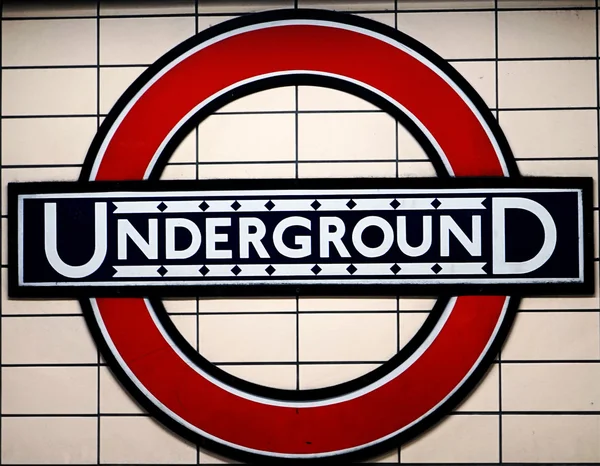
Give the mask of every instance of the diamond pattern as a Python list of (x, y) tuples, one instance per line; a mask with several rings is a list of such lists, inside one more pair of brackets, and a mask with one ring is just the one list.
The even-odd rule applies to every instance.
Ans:
[(157, 270), (160, 275), (163, 276), (169, 271), (163, 266), (162, 266)]
[(203, 201), (199, 206), (199, 208), (203, 211), (205, 211), (210, 207), (208, 203), (205, 202), (207, 201)]
[(232, 273), (237, 276), (242, 271), (240, 267), (236, 265), (231, 270)]
[(439, 264), (435, 264), (431, 269), (435, 274), (438, 274), (442, 269), (442, 268)]
[(265, 270), (270, 276), (277, 270), (271, 265), (269, 265)]
[(203, 267), (199, 269), (199, 272), (204, 276), (206, 276), (210, 271), (211, 270), (204, 265), (205, 266), (201, 266)]
[(275, 207), (275, 203), (274, 205), (273, 201), (269, 200), (265, 205), (266, 208), (270, 211)]
[(311, 270), (315, 275), (318, 275), (322, 270), (322, 269), (319, 265), (315, 265)]
[(352, 264), (349, 266), (348, 266), (346, 270), (352, 275), (357, 271), (357, 268)]
[(311, 205), (311, 206), (314, 210), (318, 210), (321, 206), (321, 202), (320, 204), (318, 200), (315, 200)]
[(397, 265), (399, 264), (395, 264), (389, 269), (396, 275), (401, 269), (401, 267)]
[(394, 199), (390, 204), (390, 205), (393, 209), (397, 209), (401, 204), (397, 199)]
[(352, 199), (346, 204), (348, 208), (352, 210), (355, 206), (356, 208), (357, 203), (353, 200)]
[(161, 202), (157, 207), (159, 211), (163, 212), (167, 209), (167, 205), (163, 202)]
[(436, 209), (441, 205), (441, 203), (437, 198), (432, 201), (431, 205)]
[(239, 210), (239, 209), (241, 206), (241, 204), (236, 200), (231, 206), (235, 211)]

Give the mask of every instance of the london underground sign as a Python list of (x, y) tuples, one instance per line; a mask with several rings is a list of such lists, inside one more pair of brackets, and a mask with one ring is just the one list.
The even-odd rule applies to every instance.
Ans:
[[(221, 24), (182, 43), (149, 68), (120, 99), (102, 125), (89, 151), (79, 183), (39, 183), (9, 185), (10, 251), (9, 292), (13, 297), (78, 296), (97, 344), (119, 380), (144, 408), (175, 432), (214, 451), (248, 461), (363, 459), (417, 435), (455, 407), (477, 383), (495, 356), (509, 328), (520, 296), (527, 294), (593, 294), (591, 179), (520, 178), (506, 140), (486, 105), (452, 67), (421, 44), (386, 26), (358, 17), (320, 11), (282, 10), (243, 17)], [(400, 121), (425, 149), (440, 178), (433, 180), (292, 180), (167, 182), (157, 181), (170, 155), (189, 130), (226, 103), (259, 90), (289, 85), (318, 85), (352, 93), (378, 106)], [(238, 379), (213, 366), (184, 341), (168, 317), (159, 296), (271, 296), (291, 293), (330, 295), (441, 294), (434, 309), (416, 337), (391, 360), (365, 376), (328, 388), (292, 391), (269, 388)]]

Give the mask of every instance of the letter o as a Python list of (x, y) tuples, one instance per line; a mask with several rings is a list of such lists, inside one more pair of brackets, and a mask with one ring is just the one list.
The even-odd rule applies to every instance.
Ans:
[[(359, 221), (356, 225), (353, 231), (352, 238), (353, 245), (360, 254), (366, 257), (371, 258), (380, 257), (388, 252), (393, 244), (394, 238), (394, 233), (392, 227), (387, 221), (380, 217), (374, 216), (369, 216)], [(366, 228), (370, 227), (373, 226), (380, 228), (384, 235), (382, 243), (379, 246), (372, 248), (364, 244), (362, 240), (362, 235)]]

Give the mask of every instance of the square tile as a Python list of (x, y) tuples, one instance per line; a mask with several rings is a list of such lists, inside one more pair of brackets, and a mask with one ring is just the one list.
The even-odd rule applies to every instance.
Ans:
[(4, 417), (2, 421), (2, 437), (1, 460), (3, 464), (96, 464), (97, 460), (97, 419), (76, 417), (53, 418), (49, 417), (9, 418)]
[(171, 320), (181, 335), (189, 344), (192, 348), (196, 349), (198, 345), (197, 344), (197, 330), (198, 326), (197, 319), (196, 315), (170, 315)]
[(385, 314), (367, 313), (365, 314), (301, 314), (299, 318), (299, 361), (386, 361), (396, 353), (397, 345), (396, 314)]
[(395, 122), (389, 115), (382, 113), (371, 113), (367, 114), (353, 113), (337, 113), (333, 114), (299, 114), (298, 125), (299, 142), (298, 155), (300, 161), (321, 160), (395, 160)]
[(82, 164), (91, 143), (97, 130), (97, 120), (94, 116), (90, 118), (42, 118), (20, 119), (7, 119), (2, 122), (2, 164), (7, 165), (29, 165)]
[(193, 129), (189, 134), (184, 137), (184, 138), (176, 148), (169, 160), (169, 163), (178, 163), (195, 164), (197, 155), (197, 130)]
[(198, 143), (199, 157), (200, 162), (206, 162), (291, 161), (295, 161), (295, 117), (291, 114), (252, 114), (248, 115), (211, 115), (199, 125)]
[(199, 329), (200, 353), (211, 362), (288, 362), (296, 360), (296, 317), (292, 315), (201, 315), (199, 319)]
[(399, 314), (399, 336), (400, 348), (402, 348), (408, 344), (420, 329), (430, 314), (427, 312), (420, 312), (402, 313)]
[(68, 317), (2, 317), (2, 364), (83, 363), (95, 363), (97, 359), (97, 351), (83, 318), (78, 316)]
[(20, 115), (67, 115), (96, 114), (96, 69), (4, 69), (2, 73), (2, 112), (3, 116)]
[(596, 16), (594, 11), (560, 10), (556, 11), (521, 11), (499, 12), (498, 17), (498, 52), (500, 58), (547, 57), (577, 57), (596, 56)]
[(583, 416), (571, 415), (550, 416), (546, 415), (533, 416), (504, 415), (502, 424), (503, 447), (503, 461), (510, 462), (528, 463), (532, 462), (549, 463), (585, 463), (600, 462), (600, 415), (587, 415)]
[(132, 83), (145, 71), (146, 67), (129, 66), (123, 67), (108, 68), (104, 67), (100, 69), (99, 91), (100, 97), (100, 112), (105, 115), (111, 110), (113, 106)]
[(195, 22), (193, 17), (175, 17), (149, 18), (105, 18), (100, 20), (100, 64), (151, 64), (176, 45), (195, 34)]
[(536, 364), (518, 364), (502, 363), (502, 406), (505, 411), (597, 411), (600, 404), (600, 364), (588, 363), (574, 364), (570, 363), (556, 364), (552, 363)]
[(352, 380), (366, 374), (380, 366), (377, 364), (330, 364), (316, 365), (312, 364), (310, 365), (300, 365), (300, 390), (313, 389), (332, 386)]
[(492, 415), (453, 415), (448, 417), (431, 429), (428, 433), (405, 445), (401, 449), (402, 462), (411, 463), (493, 463), (498, 461), (498, 433), (499, 427), (498, 416)]
[(118, 463), (137, 464), (188, 464), (196, 462), (196, 448), (164, 428), (150, 417), (102, 417), (100, 425), (100, 456), (102, 464), (114, 464)]
[(515, 156), (519, 158), (574, 157), (586, 157), (595, 156), (598, 150), (597, 119), (595, 110), (549, 110), (545, 111), (516, 111), (500, 112), (499, 121)]
[(502, 360), (575, 360), (600, 359), (600, 333), (598, 316), (591, 312), (577, 312), (573, 311), (544, 313), (538, 312), (525, 312), (521, 311), (517, 315), (511, 331), (502, 350)]
[(448, 12), (432, 14), (433, 13), (401, 13), (397, 15), (397, 29), (421, 42), (446, 59), (459, 58), (491, 58), (495, 57), (494, 32), (494, 14), (490, 12)]
[(97, 369), (93, 367), (3, 367), (2, 372), (2, 414), (31, 414), (35, 415), (52, 414), (68, 415), (81, 414), (95, 414), (97, 410)]
[(499, 409), (499, 371), (498, 366), (494, 364), (474, 389), (456, 409), (459, 412), (497, 412)]
[(499, 104), (501, 108), (514, 108), (583, 107), (596, 106), (596, 78), (595, 61), (581, 61), (561, 60), (559, 61), (520, 61), (500, 62), (498, 66), (499, 80)]
[(97, 60), (96, 55), (96, 19), (64, 19), (58, 20), (41, 20), (4, 21), (2, 29), (2, 66), (84, 65), (95, 65)]
[(418, 161), (419, 162), (425, 162), (430, 164), (428, 156), (424, 149), (408, 130), (398, 122), (397, 127), (397, 133), (398, 147), (397, 151), (398, 155), (398, 160), (403, 163), (399, 166), (399, 170), (406, 163)]
[(105, 414), (139, 414), (145, 412), (121, 385), (108, 367), (100, 367), (100, 413)]
[(482, 98), (489, 108), (495, 108), (496, 104), (496, 82), (495, 63), (492, 61), (480, 61), (474, 62), (463, 61), (451, 63), (454, 68), (462, 75)]

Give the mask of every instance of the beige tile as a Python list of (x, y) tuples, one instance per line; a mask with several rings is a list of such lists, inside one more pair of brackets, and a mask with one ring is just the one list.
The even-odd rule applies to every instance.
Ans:
[[(254, 112), (277, 111), (295, 111), (295, 87), (290, 86), (285, 87), (270, 89), (245, 96), (226, 105), (219, 110), (219, 112)], [(257, 118), (256, 114), (246, 118)], [(263, 120), (265, 124), (273, 120)]]
[(480, 62), (455, 62), (451, 64), (471, 85), (482, 98), (488, 107), (495, 108), (496, 91), (495, 72), (495, 63), (492, 61), (482, 61)]
[(396, 298), (365, 298), (359, 297), (357, 298), (299, 298), (299, 310), (302, 311), (396, 311)]
[(431, 162), (427, 161), (403, 162), (401, 159), (398, 165), (398, 175), (400, 178), (411, 177), (436, 177), (437, 174)]
[(394, 2), (391, 0), (371, 0), (373, 1), (363, 0), (342, 1), (336, 0), (298, 0), (298, 7), (305, 8), (317, 8), (330, 9), (340, 11), (352, 11), (381, 10), (394, 10)]
[(197, 168), (195, 164), (189, 164), (187, 165), (167, 165), (163, 171), (160, 178), (162, 180), (193, 180), (197, 179)]
[(234, 16), (199, 16), (197, 19), (198, 32), (200, 32), (211, 27), (229, 20), (236, 17)]
[(522, 11), (500, 12), (498, 16), (498, 52), (500, 58), (543, 57), (571, 57), (595, 56), (596, 50), (595, 11)]
[(500, 124), (516, 157), (523, 158), (552, 157), (587, 157), (594, 156), (597, 152), (598, 146), (596, 110), (561, 110), (559, 111), (518, 111), (500, 112)]
[(498, 66), (499, 78), (499, 104), (501, 108), (558, 107), (596, 106), (595, 61), (579, 61), (561, 60), (559, 61), (548, 61), (500, 62)]
[(170, 317), (173, 323), (179, 332), (190, 345), (193, 349), (197, 348), (197, 321), (195, 315), (175, 315)]
[(213, 362), (221, 362), (296, 361), (296, 346), (295, 342), (296, 326), (296, 317), (292, 315), (202, 315), (199, 319), (199, 329), (200, 353), (209, 360)]
[[(79, 178), (80, 168), (53, 168), (36, 168), (36, 170), (20, 168), (8, 169), (4, 168), (2, 171), (2, 186), (3, 192), (6, 192), (6, 187), (9, 182), (42, 181), (75, 181)], [(2, 214), (7, 214), (7, 196), (2, 196)]]
[(248, 312), (296, 312), (296, 302), (295, 298), (278, 298), (260, 299), (256, 298), (244, 299), (228, 299), (224, 298), (216, 299), (211, 299), (201, 298), (198, 302), (198, 306), (199, 312), (215, 312), (224, 313), (233, 312), (237, 313)]
[(388, 13), (377, 13), (357, 14), (363, 17), (377, 22), (382, 23), (393, 28), (395, 27), (395, 14), (392, 12)]
[(410, 132), (398, 123), (398, 151), (398, 159), (403, 162), (400, 166), (401, 169), (405, 161), (410, 160), (424, 161), (430, 163), (429, 158), (422, 146), (417, 141)]
[(296, 387), (296, 365), (290, 365), (262, 366), (257, 365), (247, 366), (239, 366), (230, 365), (226, 366), (221, 366), (221, 369), (239, 378), (261, 385), (274, 388), (294, 390)]
[(434, 427), (425, 435), (403, 446), (401, 450), (402, 461), (409, 463), (466, 463), (470, 462), (477, 463), (498, 462), (498, 430), (499, 426), (498, 417), (493, 415), (473, 415), (463, 416), (455, 415), (448, 417)]
[(29, 363), (95, 363), (97, 359), (97, 352), (83, 318), (76, 316), (70, 317), (9, 317), (2, 317), (2, 364)]
[(328, 88), (313, 86), (298, 86), (298, 107), (300, 111), (335, 110), (370, 110), (377, 111), (379, 108), (360, 98), (348, 93)]
[(172, 433), (149, 417), (102, 417), (100, 425), (100, 455), (102, 463), (155, 464), (159, 463), (172, 464), (185, 464), (196, 463), (196, 448)]
[(494, 14), (490, 12), (449, 12), (436, 14), (426, 13), (406, 13), (398, 14), (398, 30), (420, 41), (446, 59), (457, 58), (491, 58), (495, 56), (494, 35)]
[(400, 313), (399, 318), (399, 328), (400, 346), (401, 348), (405, 346), (409, 343), (423, 325), (429, 314), (428, 312), (420, 312), (418, 313), (412, 312), (410, 313)]
[(552, 161), (530, 160), (525, 160), (517, 162), (520, 173), (526, 176), (561, 176), (566, 177), (570, 176), (591, 177), (594, 179), (594, 206), (598, 206), (598, 195), (597, 191), (598, 175), (598, 162), (595, 160), (590, 160), (578, 161), (574, 163), (570, 161), (560, 160)]
[(241, 179), (246, 178), (253, 179), (257, 178), (261, 179), (270, 178), (295, 178), (295, 166), (293, 163), (267, 164), (243, 164), (222, 165), (207, 164), (199, 167), (198, 170), (199, 179)]
[(503, 442), (503, 460), (507, 462), (520, 462), (559, 463), (600, 462), (600, 416), (595, 415), (577, 416), (564, 415), (558, 416), (521, 416), (505, 415), (502, 422)]
[(7, 165), (60, 164), (82, 164), (92, 140), (97, 130), (97, 118), (91, 118), (50, 118), (12, 119), (4, 120), (2, 124), (2, 164)]
[(293, 114), (265, 114), (259, 115), (253, 114), (251, 115), (213, 115), (202, 122), (199, 126), (198, 142), (199, 146), (199, 158), (200, 162), (249, 161), (293, 161), (295, 157), (295, 119)]
[(4, 17), (56, 17), (96, 15), (97, 7), (97, 0), (80, 0), (76, 2), (24, 2), (21, 0), (3, 0), (2, 13)]
[(304, 314), (299, 317), (300, 354), (299, 354), (300, 361), (386, 361), (396, 353), (397, 342), (395, 314)]
[(333, 178), (374, 177), (395, 177), (395, 163), (391, 162), (366, 162), (362, 163), (300, 163), (298, 169), (298, 174), (299, 178)]
[(106, 18), (100, 20), (100, 64), (151, 64), (168, 51), (195, 33), (194, 17), (168, 17), (166, 18)]
[(200, 448), (199, 455), (199, 464), (240, 464), (240, 463), (229, 459), (204, 450)]
[(314, 365), (300, 365), (300, 389), (313, 389), (327, 387), (335, 385), (349, 381), (368, 373), (377, 368), (380, 364), (334, 364)]
[(196, 299), (178, 298), (169, 298), (167, 299), (163, 299), (162, 302), (164, 306), (168, 313), (196, 313), (197, 308)]
[(376, 463), (384, 463), (382, 464), (390, 463), (397, 464), (400, 462), (399, 459), (398, 449), (393, 449), (393, 450), (387, 453), (381, 455), (372, 459), (371, 462)]
[(551, 363), (539, 364), (516, 364), (502, 363), (502, 391), (503, 409), (507, 411), (597, 411), (600, 404), (600, 364), (571, 364), (555, 364)]
[(104, 114), (108, 113), (117, 101), (131, 84), (142, 74), (146, 67), (118, 67), (114, 68), (100, 68), (99, 90), (100, 96), (100, 112)]
[(535, 313), (519, 312), (503, 348), (501, 357), (505, 360), (569, 360), (600, 359), (600, 332), (598, 315), (590, 312), (579, 312), (569, 311), (567, 312)]
[(106, 367), (100, 367), (100, 413), (105, 414), (137, 414), (145, 412), (136, 402), (129, 394), (126, 389), (122, 387), (110, 370)]
[(196, 161), (196, 150), (197, 140), (196, 131), (194, 128), (181, 142), (177, 147), (169, 159), (169, 163), (190, 163), (194, 164)]
[[(594, 7), (596, 1), (592, 0), (548, 0), (544, 2), (544, 8), (551, 8), (588, 7)], [(498, 7), (501, 8), (540, 8), (540, 4), (539, 0), (498, 0)]]
[(294, 0), (258, 0), (250, 2), (224, 1), (198, 1), (198, 11), (200, 14), (221, 13), (240, 13), (253, 12), (273, 9), (290, 8), (294, 6)]
[(430, 311), (434, 306), (437, 300), (433, 298), (409, 298), (401, 297), (399, 303), (399, 307), (400, 311), (406, 310), (413, 311)]
[(140, 15), (183, 14), (194, 13), (195, 9), (194, 4), (194, 0), (172, 0), (169, 2), (159, 2), (155, 0), (149, 0), (132, 2), (121, 0), (100, 0), (100, 15)]
[(344, 114), (299, 114), (298, 126), (299, 138), (299, 161), (315, 160), (395, 160), (395, 122), (389, 115), (381, 113), (358, 114), (352, 113)]
[(55, 314), (81, 314), (81, 308), (78, 301), (74, 300), (50, 300), (46, 299), (42, 300), (9, 299), (7, 294), (8, 286), (8, 274), (7, 269), (2, 269), (2, 315), (30, 314), (34, 315)]
[(97, 445), (96, 441), (97, 427), (97, 418), (53, 418), (49, 417), (39, 418), (33, 417), (29, 418), (2, 418), (2, 439), (1, 460), (3, 464), (97, 464)]
[(494, 8), (494, 0), (455, 0), (451, 1), (445, 0), (429, 0), (425, 2), (422, 0), (400, 0), (397, 7), (399, 11), (406, 10), (425, 10), (430, 9), (435, 10), (480, 9), (485, 9)]
[(477, 386), (456, 409), (458, 412), (487, 412), (485, 411), (496, 412), (499, 410), (499, 371), (497, 366), (493, 365)]
[(62, 65), (96, 65), (96, 21), (92, 19), (69, 19), (67, 20), (40, 20), (4, 21), (2, 31), (2, 54), (3, 66)]
[(96, 114), (96, 69), (13, 69), (2, 71), (2, 115), (49, 115)]
[(95, 414), (97, 410), (97, 369), (93, 367), (3, 367), (2, 372), (2, 414)]

